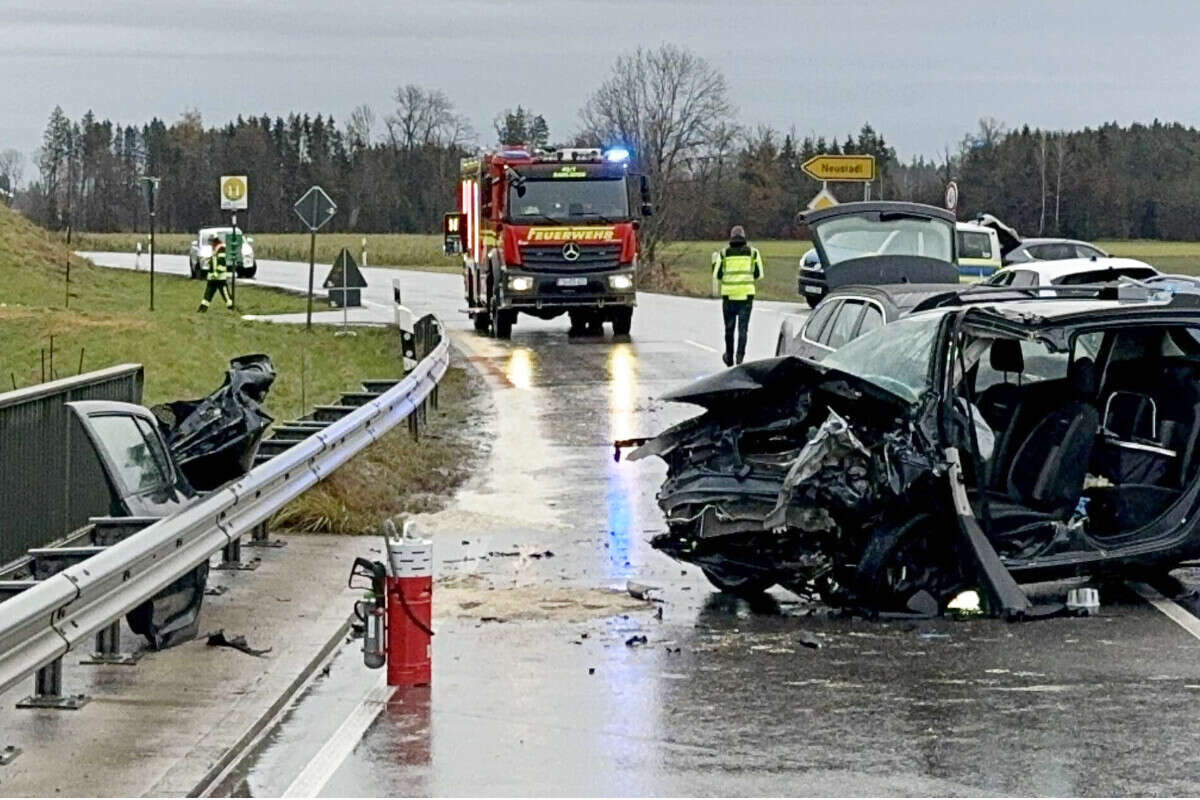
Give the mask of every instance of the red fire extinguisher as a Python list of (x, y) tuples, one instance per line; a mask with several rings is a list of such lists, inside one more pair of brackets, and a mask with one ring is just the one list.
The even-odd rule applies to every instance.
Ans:
[(398, 535), (390, 519), (384, 527), (390, 569), (386, 579), (387, 617), (387, 684), (394, 686), (423, 686), (431, 683), (432, 553), (432, 541), (419, 537), (411, 520), (405, 523), (403, 535)]

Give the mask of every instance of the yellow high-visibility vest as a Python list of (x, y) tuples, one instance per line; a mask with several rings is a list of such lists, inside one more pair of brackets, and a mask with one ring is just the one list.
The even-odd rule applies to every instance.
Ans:
[(207, 276), (208, 280), (217, 281), (223, 281), (228, 279), (229, 275), (227, 268), (226, 251), (225, 246), (219, 246), (214, 248), (210, 259), (209, 271)]
[(743, 253), (731, 254), (728, 249), (713, 254), (714, 280), (719, 286), (719, 294), (732, 300), (745, 300), (755, 295), (755, 282), (761, 279), (764, 273), (761, 255), (756, 248), (750, 248), (749, 254)]

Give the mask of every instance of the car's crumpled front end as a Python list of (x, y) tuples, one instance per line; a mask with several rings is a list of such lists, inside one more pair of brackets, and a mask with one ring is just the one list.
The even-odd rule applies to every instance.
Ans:
[[(660, 434), (629, 454), (632, 460), (656, 455), (668, 463), (668, 475), (657, 497), (669, 530), (653, 539), (652, 546), (678, 559), (698, 565), (715, 585), (726, 591), (750, 594), (778, 583), (796, 593), (819, 596), (828, 602), (886, 608), (907, 601), (894, 592), (907, 587), (880, 584), (879, 565), (865, 565), (862, 558), (877, 535), (939, 514), (939, 498), (948, 498), (938, 482), (945, 469), (922, 422), (922, 404), (910, 404), (863, 381), (788, 356), (749, 363), (700, 380), (663, 398), (700, 405), (707, 411)], [(959, 584), (952, 566), (948, 574), (922, 586), (941, 601)]]

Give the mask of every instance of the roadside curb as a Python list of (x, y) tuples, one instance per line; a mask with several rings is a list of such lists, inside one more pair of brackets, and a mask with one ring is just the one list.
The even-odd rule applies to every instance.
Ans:
[(336, 650), (350, 630), (351, 616), (347, 618), (284, 691), (217, 761), (186, 796), (191, 797), (205, 797), (210, 795), (262, 738), (277, 726), (295, 698), (310, 685), (314, 676), (322, 665), (336, 655)]

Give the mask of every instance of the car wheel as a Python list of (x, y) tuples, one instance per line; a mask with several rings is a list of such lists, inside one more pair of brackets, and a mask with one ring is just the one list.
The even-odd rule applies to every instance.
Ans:
[(631, 329), (631, 325), (633, 310), (632, 308), (621, 308), (616, 311), (612, 321), (613, 333), (618, 336), (629, 336)]
[(502, 309), (497, 312), (495, 323), (495, 334), (498, 339), (511, 339), (512, 329), (515, 322), (516, 311), (509, 309)]
[(909, 601), (920, 592), (927, 592), (937, 601), (939, 613), (954, 595), (965, 587), (962, 571), (953, 547), (936, 533), (947, 526), (937, 524), (932, 514), (919, 514), (896, 527), (877, 529), (860, 559), (856, 579), (856, 595), (864, 606), (879, 611), (907, 611)]
[(720, 567), (708, 566), (702, 566), (701, 571), (713, 586), (722, 592), (741, 597), (754, 597), (760, 595), (773, 586), (777, 581), (774, 575), (756, 570), (742, 570), (726, 565)]

